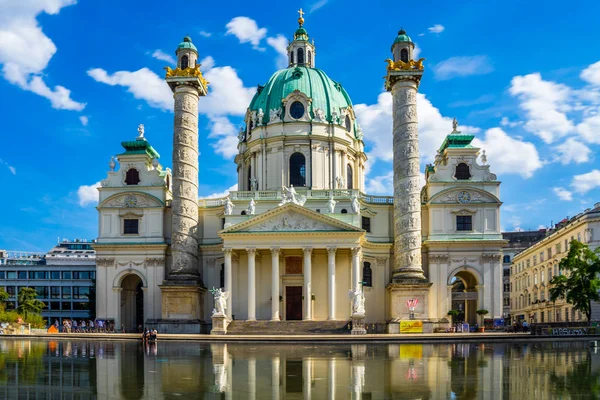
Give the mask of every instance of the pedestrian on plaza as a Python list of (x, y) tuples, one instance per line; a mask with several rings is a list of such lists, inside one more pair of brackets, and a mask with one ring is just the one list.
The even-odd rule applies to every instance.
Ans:
[(72, 323), (72, 328), (74, 333), (77, 333), (78, 331), (78, 327), (77, 320), (73, 320)]
[(126, 333), (124, 324), (122, 324), (121, 327), (121, 333)]
[(94, 331), (94, 322), (93, 320), (89, 320), (89, 325), (88, 323), (89, 329), (89, 331), (92, 332)]
[(81, 325), (81, 329), (83, 333), (86, 333), (86, 324), (85, 320), (81, 320), (80, 325)]

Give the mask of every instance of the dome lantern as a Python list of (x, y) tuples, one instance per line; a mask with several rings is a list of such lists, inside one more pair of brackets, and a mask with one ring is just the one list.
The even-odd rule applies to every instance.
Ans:
[(196, 64), (198, 56), (198, 52), (196, 47), (193, 43), (189, 35), (186, 35), (183, 40), (178, 46), (175, 53), (177, 57), (177, 68), (185, 69), (189, 67), (194, 68)]
[(301, 8), (298, 12), (300, 16), (298, 19), (299, 26), (294, 34), (293, 41), (288, 46), (288, 58), (290, 66), (306, 66), (312, 68), (315, 66), (315, 52), (314, 41), (310, 44), (308, 34), (304, 26), (305, 21), (303, 17), (304, 13)]
[(399, 32), (392, 45), (391, 50), (393, 54), (393, 58), (395, 62), (400, 61), (407, 62), (413, 59), (413, 54), (415, 45), (414, 43), (402, 27)]

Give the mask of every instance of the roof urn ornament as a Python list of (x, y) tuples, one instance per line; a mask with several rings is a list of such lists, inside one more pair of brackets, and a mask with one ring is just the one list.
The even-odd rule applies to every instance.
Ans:
[(487, 158), (486, 151), (484, 150), (482, 150), (482, 154), (481, 159), (483, 165), (487, 165)]
[(109, 165), (110, 171), (114, 171), (116, 166), (115, 157), (113, 156), (111, 156), (111, 158), (109, 162)]
[(139, 124), (137, 129), (138, 133), (137, 140), (145, 140), (144, 133), (145, 135), (145, 131), (144, 124)]

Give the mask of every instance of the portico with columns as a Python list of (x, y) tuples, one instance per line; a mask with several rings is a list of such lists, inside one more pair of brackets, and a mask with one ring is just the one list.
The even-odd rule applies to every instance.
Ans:
[[(229, 294), (227, 313), (228, 318), (247, 320), (302, 320), (306, 321), (321, 320), (348, 320), (351, 313), (351, 304), (347, 293), (359, 287), (362, 281), (361, 244), (365, 239), (365, 232), (361, 229), (333, 218), (290, 203), (229, 227), (219, 233), (223, 241), (225, 289)], [(238, 261), (233, 265), (234, 253)]]

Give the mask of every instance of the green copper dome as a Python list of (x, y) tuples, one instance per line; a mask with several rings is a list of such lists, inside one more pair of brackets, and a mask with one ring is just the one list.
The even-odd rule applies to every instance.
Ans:
[(300, 26), (295, 32), (294, 36), (294, 40), (303, 41), (307, 41), (308, 39), (308, 34), (306, 30), (303, 26)]
[(411, 39), (406, 33), (407, 32), (402, 29), (398, 32), (398, 36), (395, 39), (392, 46), (392, 48), (394, 44), (399, 43), (408, 42), (413, 43)]
[(262, 109), (264, 113), (263, 123), (269, 123), (269, 110), (283, 108), (282, 101), (291, 93), (297, 90), (303, 93), (312, 100), (310, 112), (314, 119), (316, 109), (323, 110), (327, 121), (331, 121), (331, 114), (333, 110), (340, 114), (340, 109), (352, 106), (351, 100), (344, 88), (339, 83), (332, 80), (320, 69), (303, 66), (286, 68), (275, 72), (264, 87), (260, 86), (249, 106), (250, 110), (255, 111)]
[(196, 52), (197, 54), (197, 49), (195, 45), (193, 44), (191, 39), (190, 37), (186, 35), (183, 40), (178, 46), (176, 52), (176, 53), (180, 50), (186, 49), (190, 49)]

